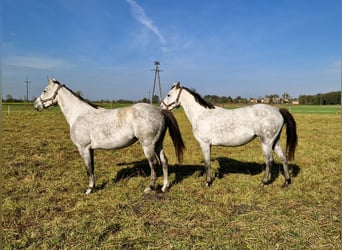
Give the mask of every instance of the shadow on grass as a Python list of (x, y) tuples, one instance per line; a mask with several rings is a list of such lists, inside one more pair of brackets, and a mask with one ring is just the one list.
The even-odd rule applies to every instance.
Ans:
[[(243, 162), (228, 158), (224, 157), (219, 157), (215, 159), (219, 162), (219, 167), (218, 172), (216, 178), (223, 178), (227, 174), (238, 174), (255, 175), (259, 174), (265, 170), (265, 165), (260, 163), (252, 162)], [(280, 174), (284, 175), (283, 168), (282, 164), (278, 163), (274, 163), (271, 169), (271, 175), (268, 184), (272, 183), (278, 178)], [(289, 164), (289, 168), (291, 177), (293, 178), (297, 177), (300, 172), (300, 166), (293, 164)]]
[[(136, 161), (127, 163), (120, 163), (116, 165), (120, 166), (129, 165), (133, 165), (133, 167), (129, 166), (119, 171), (113, 181), (115, 183), (134, 177), (140, 176), (145, 177), (150, 177), (151, 171), (147, 160)], [(203, 176), (205, 172), (203, 166), (199, 165), (181, 165), (175, 164), (177, 165), (169, 165), (168, 171), (169, 175), (175, 173), (175, 180), (169, 185), (171, 186), (178, 183), (182, 181), (186, 178), (196, 173), (197, 172), (199, 176)], [(161, 167), (156, 167), (157, 177), (162, 176), (162, 171)]]
[[(244, 162), (224, 157), (219, 157), (214, 160), (217, 160), (219, 164), (219, 167), (217, 171), (212, 171), (212, 175), (216, 178), (220, 179), (229, 174), (234, 174), (257, 175), (263, 172), (265, 167), (264, 164), (253, 162)], [(148, 163), (146, 159), (127, 163), (120, 163), (116, 165), (121, 166), (128, 166), (120, 170), (112, 181), (115, 183), (135, 177), (140, 176), (145, 177), (149, 177), (151, 172)], [(185, 179), (195, 174), (200, 177), (205, 175), (205, 170), (203, 165), (179, 165), (169, 165), (169, 175), (175, 174), (175, 179), (171, 184), (170, 182), (170, 187), (181, 182)], [(271, 176), (268, 184), (273, 183), (279, 176), (281, 174), (283, 175), (282, 165), (278, 163), (274, 163), (271, 169)], [(299, 166), (291, 164), (290, 163), (289, 167), (291, 175), (294, 178), (299, 174), (300, 170)], [(156, 168), (157, 176), (162, 176), (162, 172), (161, 167)], [(134, 165), (130, 166), (127, 165)]]

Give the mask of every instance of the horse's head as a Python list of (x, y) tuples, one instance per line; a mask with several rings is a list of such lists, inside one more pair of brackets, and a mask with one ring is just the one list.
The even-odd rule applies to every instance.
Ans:
[(180, 86), (180, 82), (176, 83), (174, 83), (173, 87), (172, 87), (163, 101), (160, 106), (163, 110), (164, 109), (172, 110), (179, 107), (180, 105), (179, 99), (183, 88)]
[(36, 110), (40, 111), (53, 105), (57, 105), (57, 96), (59, 89), (63, 87), (57, 80), (48, 78), (48, 84), (39, 97), (35, 100), (34, 105), (34, 106)]

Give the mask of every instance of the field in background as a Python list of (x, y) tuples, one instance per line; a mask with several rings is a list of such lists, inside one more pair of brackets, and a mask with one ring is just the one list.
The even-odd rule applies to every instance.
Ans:
[(341, 106), (335, 105), (292, 105), (288, 106), (284, 106), (288, 109), (293, 113), (312, 114), (341, 114)]
[[(166, 193), (154, 192), (147, 194), (142, 193), (149, 181), (149, 169), (139, 143), (125, 149), (114, 151), (95, 151), (95, 174), (98, 190), (87, 197), (83, 193), (88, 185), (84, 164), (69, 136), (69, 127), (57, 107), (38, 113), (31, 106), (11, 106), (9, 115), (4, 103), (2, 118), (2, 153), (3, 199), (2, 204), (4, 249), (28, 248), (33, 249), (119, 249), (123, 248), (144, 249), (295, 249), (341, 249), (340, 212), (341, 174), (341, 113), (336, 114), (336, 106), (290, 106), (297, 122), (299, 141), (295, 160), (290, 164), (294, 182), (286, 190), (280, 187), (284, 180), (277, 159), (272, 171), (272, 183), (264, 188), (259, 187), (262, 177), (263, 157), (258, 139), (243, 147), (230, 148), (212, 147), (212, 173), (216, 178), (211, 188), (205, 188), (202, 156), (197, 142), (193, 138), (190, 125), (181, 109), (175, 112), (187, 149), (183, 164), (177, 164), (170, 138), (166, 138), (164, 147), (169, 160), (171, 189)], [(158, 183), (162, 183), (160, 169)]]

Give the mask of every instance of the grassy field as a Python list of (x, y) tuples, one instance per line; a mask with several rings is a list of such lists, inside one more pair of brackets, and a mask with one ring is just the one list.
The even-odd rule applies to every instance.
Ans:
[[(293, 181), (289, 188), (281, 189), (284, 179), (277, 159), (272, 171), (272, 183), (264, 188), (259, 187), (262, 177), (263, 158), (259, 142), (255, 140), (246, 146), (234, 148), (213, 147), (212, 158), (213, 173), (216, 178), (210, 188), (205, 187), (202, 156), (198, 145), (192, 136), (191, 127), (182, 111), (175, 111), (187, 149), (182, 165), (177, 165), (170, 137), (165, 138), (164, 148), (169, 159), (171, 188), (167, 193), (155, 192), (148, 194), (142, 193), (149, 181), (149, 169), (139, 143), (119, 151), (95, 151), (95, 175), (97, 182), (97, 190), (89, 196), (83, 194), (87, 185), (87, 179), (84, 164), (69, 136), (69, 128), (58, 107), (39, 113), (31, 109), (8, 113), (4, 104), (2, 118), (2, 153), (3, 199), (2, 204), (4, 249), (206, 249), (341, 249), (340, 213), (341, 207), (341, 115), (335, 113), (317, 112), (293, 112), (297, 122), (299, 141), (295, 161), (290, 163)], [(163, 182), (159, 176), (158, 185)]]

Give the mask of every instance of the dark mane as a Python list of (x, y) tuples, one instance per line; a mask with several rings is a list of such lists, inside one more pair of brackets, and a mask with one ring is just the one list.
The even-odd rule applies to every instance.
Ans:
[[(100, 108), (99, 107), (98, 105), (94, 104), (88, 100), (86, 99), (85, 99), (79, 95), (78, 95), (75, 93), (69, 88), (65, 85), (63, 85), (64, 87), (65, 88), (70, 92), (76, 97), (80, 100), (86, 103), (92, 107), (96, 109)], [(55, 80), (52, 81), (57, 84), (62, 85), (59, 81)]]
[(202, 106), (206, 108), (213, 109), (216, 107), (212, 104), (206, 101), (197, 93), (196, 92), (185, 87), (181, 87), (186, 90), (191, 94), (194, 96), (196, 102), (197, 102)]

